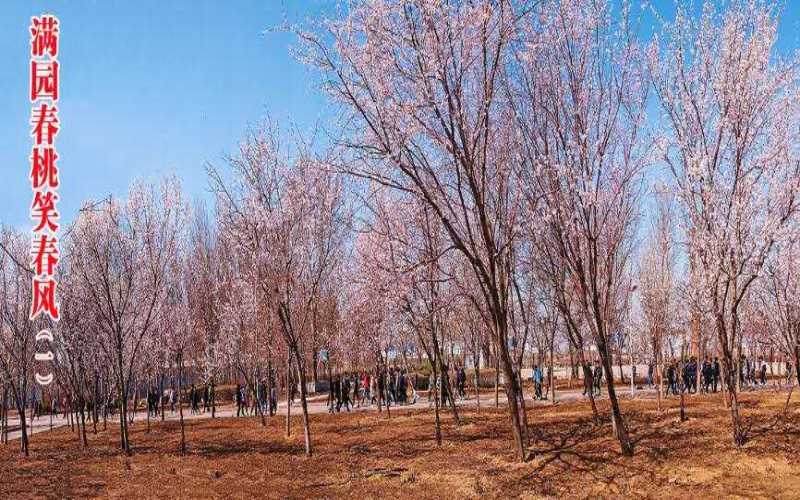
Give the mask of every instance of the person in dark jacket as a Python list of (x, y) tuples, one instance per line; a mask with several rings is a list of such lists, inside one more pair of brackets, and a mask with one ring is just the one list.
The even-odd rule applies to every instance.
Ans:
[(674, 359), (670, 364), (667, 369), (667, 377), (668, 385), (667, 393), (668, 395), (671, 391), (673, 395), (678, 395), (677, 384), (677, 368)]
[(350, 398), (350, 392), (351, 388), (350, 377), (346, 375), (342, 381), (341, 390), (341, 405), (345, 405), (344, 406), (349, 413), (352, 405)]
[(711, 365), (711, 372), (712, 380), (713, 392), (716, 393), (718, 389), (718, 385), (720, 381), (720, 365), (717, 357), (715, 357)]
[(235, 394), (236, 400), (237, 410), (236, 417), (244, 416), (243, 407), (242, 390), (241, 385), (237, 384), (236, 389), (236, 396)]
[(582, 367), (584, 379), (584, 389), (583, 394), (584, 396), (588, 395), (593, 394), (593, 378), (591, 366), (586, 362)]
[(342, 403), (342, 386), (340, 377), (336, 376), (334, 380), (334, 396), (336, 403), (336, 410), (337, 414), (340, 411)]
[(594, 388), (597, 394), (599, 395), (601, 391), (601, 386), (603, 374), (601, 365), (599, 361), (596, 361), (594, 371)]

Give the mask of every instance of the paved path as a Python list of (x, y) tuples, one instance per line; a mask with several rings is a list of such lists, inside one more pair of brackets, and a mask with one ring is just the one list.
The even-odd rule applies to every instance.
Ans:
[[(317, 395), (308, 398), (308, 408), (310, 414), (323, 414), (328, 412), (327, 395)], [(427, 392), (419, 394), (418, 402), (414, 404), (400, 405), (392, 405), (392, 411), (428, 409), (433, 407), (427, 400)], [(29, 422), (29, 434), (36, 434), (51, 430), (51, 417), (47, 415)], [(572, 402), (585, 399), (581, 390), (576, 388), (558, 391), (556, 395), (556, 402)], [(19, 419), (14, 416), (15, 410), (10, 410), (9, 415), (9, 439), (19, 439), (21, 435), (19, 428)], [(217, 418), (235, 418), (235, 409), (230, 402), (218, 407), (216, 413)], [(494, 389), (488, 389), (480, 394), (481, 407), (493, 407), (495, 403)], [(635, 391), (635, 398), (656, 398), (656, 393), (655, 389), (642, 388)], [(210, 418), (212, 413), (191, 414), (188, 408), (184, 408), (184, 420), (192, 420)], [(52, 429), (69, 425), (69, 421), (60, 415), (52, 417)], [(476, 398), (472, 397), (465, 400), (457, 400), (456, 404), (460, 407), (474, 407), (478, 404)], [(627, 399), (631, 396), (629, 387), (617, 387), (617, 396), (622, 399)], [(136, 413), (134, 425), (141, 425), (146, 419), (145, 411), (141, 410)], [(369, 411), (377, 411), (377, 405), (354, 407), (354, 412)], [(302, 413), (298, 398), (292, 406), (292, 416), (298, 416)], [(286, 401), (278, 404), (278, 416), (286, 416)], [(167, 409), (166, 420), (178, 420), (180, 415), (176, 412), (172, 413)], [(502, 406), (506, 403), (505, 392), (501, 390), (499, 396), (499, 401)], [(536, 400), (532, 404), (541, 405), (549, 404), (549, 400)], [(767, 386), (759, 390), (774, 390), (774, 386)], [(605, 399), (605, 392), (595, 399), (601, 400)], [(108, 420), (112, 422), (118, 421), (118, 415)], [(531, 400), (528, 395), (529, 405)], [(160, 416), (155, 419), (160, 421)]]

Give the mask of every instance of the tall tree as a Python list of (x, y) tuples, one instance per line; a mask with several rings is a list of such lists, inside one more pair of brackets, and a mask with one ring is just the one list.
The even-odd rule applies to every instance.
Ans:
[(85, 308), (89, 316), (97, 320), (99, 346), (106, 364), (110, 367), (121, 403), (120, 420), (120, 448), (127, 453), (131, 453), (127, 420), (128, 398), (133, 387), (132, 382), (141, 348), (146, 337), (153, 334), (167, 290), (165, 283), (169, 263), (177, 250), (178, 238), (186, 217), (186, 208), (181, 199), (180, 186), (174, 178), (166, 178), (158, 184), (136, 184), (132, 189), (127, 200), (109, 200), (103, 204), (87, 205), (70, 228), (70, 235), (65, 251), (74, 273), (73, 285), (76, 303)]
[(33, 377), (35, 346), (34, 339), (40, 327), (44, 327), (43, 320), (30, 321), (29, 317), (32, 297), (31, 280), (33, 272), (28, 266), (29, 239), (12, 230), (2, 229), (0, 233), (0, 378), (11, 391), (14, 404), (19, 416), (21, 437), (20, 442), (21, 450), (27, 458), (29, 454), (29, 446), (28, 423), (26, 419), (26, 410)]
[(618, 13), (605, 0), (543, 1), (538, 9), (542, 26), (531, 33), (517, 55), (522, 69), (515, 98), (516, 120), (522, 138), (525, 163), (521, 169), (528, 198), (542, 197), (549, 240), (558, 250), (568, 281), (587, 327), (595, 341), (604, 372), (611, 409), (613, 430), (625, 455), (633, 455), (633, 448), (617, 400), (611, 361), (611, 327), (619, 321), (614, 309), (624, 285), (622, 278), (631, 250), (632, 238), (637, 219), (641, 176), (649, 161), (650, 142), (643, 133), (648, 85), (640, 49), (635, 40), (636, 24), (626, 3)]
[(740, 316), (742, 303), (774, 246), (784, 238), (787, 228), (796, 217), (800, 176), (800, 156), (796, 146), (800, 140), (799, 76), (800, 58), (783, 59), (774, 52), (778, 19), (776, 2), (737, 0), (722, 8), (707, 0), (699, 21), (681, 7), (673, 23), (662, 26), (663, 41), (656, 40), (651, 49), (650, 66), (663, 117), (664, 129), (664, 159), (673, 178), (691, 259), (697, 264), (691, 299), (712, 317), (722, 357), (723, 379), (731, 398), (732, 441), (741, 446), (747, 439), (738, 414), (736, 361), (739, 357), (741, 337)]
[(344, 132), (344, 140), (355, 157), (342, 168), (354, 175), (373, 180), (418, 198), (441, 224), (451, 244), (468, 262), (492, 322), (492, 333), (504, 376), (516, 453), (522, 459), (526, 457), (517, 383), (507, 343), (511, 302), (511, 255), (517, 221), (513, 160), (508, 142), (510, 121), (504, 88), (512, 41), (518, 36), (528, 11), (511, 1), (439, 2), (388, 0), (370, 1), (352, 1), (342, 19), (329, 20), (317, 29), (299, 32), (302, 58), (321, 72), (325, 89), (347, 111), (349, 127)]

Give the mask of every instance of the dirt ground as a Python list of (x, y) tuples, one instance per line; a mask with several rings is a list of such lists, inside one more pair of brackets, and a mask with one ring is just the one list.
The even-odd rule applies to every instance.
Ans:
[(450, 412), (443, 414), (444, 444), (438, 449), (433, 439), (433, 412), (394, 410), (390, 420), (377, 412), (311, 416), (315, 456), (305, 457), (300, 418), (294, 418), (291, 437), (285, 437), (283, 418), (270, 419), (265, 429), (256, 418), (201, 420), (187, 424), (188, 456), (179, 456), (179, 428), (177, 422), (156, 423), (148, 434), (141, 419), (132, 428), (133, 457), (120, 455), (116, 426), (90, 437), (90, 446), (84, 449), (68, 427), (33, 436), (31, 458), (22, 458), (15, 443), (0, 447), (0, 498), (57, 497), (194, 498), (339, 498), (504, 498), (644, 496), (666, 498), (708, 496), (800, 498), (800, 396), (796, 392), (787, 415), (776, 418), (783, 408), (785, 393), (742, 394), (742, 416), (751, 440), (740, 450), (731, 444), (729, 415), (719, 396), (687, 398), (688, 421), (679, 423), (678, 398), (669, 399), (664, 413), (657, 413), (654, 400), (622, 401), (623, 411), (637, 446), (634, 458), (621, 456), (606, 418), (600, 426), (592, 426), (588, 404), (583, 402), (529, 408), (532, 456), (525, 464), (514, 460), (505, 408), (461, 411), (461, 426), (454, 425)]

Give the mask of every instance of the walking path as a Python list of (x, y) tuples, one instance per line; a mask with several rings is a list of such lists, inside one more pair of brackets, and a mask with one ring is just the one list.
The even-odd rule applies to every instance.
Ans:
[[(36, 434), (69, 425), (69, 421), (60, 414), (51, 418), (49, 414), (28, 422), (28, 435)], [(328, 413), (327, 395), (316, 395), (308, 398), (308, 409), (310, 414), (321, 414)], [(390, 406), (392, 411), (431, 409), (433, 404), (428, 402), (427, 393), (419, 393), (419, 399), (415, 404), (395, 405)], [(557, 391), (556, 396), (556, 402), (572, 402), (585, 399), (580, 388)], [(19, 418), (15, 417), (12, 409), (9, 413), (9, 439), (20, 439)], [(235, 418), (236, 409), (230, 402), (217, 407), (215, 414), (217, 418)], [(481, 407), (493, 407), (495, 403), (495, 393), (490, 389), (480, 394)], [(188, 408), (184, 408), (184, 420), (193, 420), (211, 418), (211, 412), (202, 412), (198, 414), (192, 414)], [(656, 389), (638, 388), (633, 395), (637, 398), (656, 398)], [(476, 398), (472, 397), (464, 400), (456, 400), (456, 406), (461, 407), (474, 407), (478, 404)], [(622, 399), (629, 399), (631, 395), (628, 386), (617, 388), (617, 396)], [(143, 423), (147, 417), (143, 409), (138, 411), (135, 416), (134, 425)], [(377, 405), (366, 405), (359, 407), (354, 407), (351, 411), (377, 411)], [(299, 398), (292, 404), (292, 416), (299, 416), (301, 412)], [(286, 416), (286, 401), (279, 402), (277, 414), (281, 416)], [(177, 411), (173, 413), (167, 410), (165, 419), (171, 421), (180, 419)], [(501, 405), (506, 403), (506, 394), (501, 389), (498, 400)], [(532, 403), (538, 405), (550, 404), (550, 400), (536, 400)], [(774, 390), (773, 386), (769, 385), (756, 390)], [(605, 399), (605, 391), (595, 398), (601, 400)], [(112, 422), (118, 421), (119, 416), (114, 416), (108, 420)], [(161, 421), (161, 416), (152, 418), (156, 421)], [(528, 394), (527, 401), (532, 402)], [(347, 411), (343, 407), (341, 412)], [(253, 418), (258, 415), (246, 417)]]

